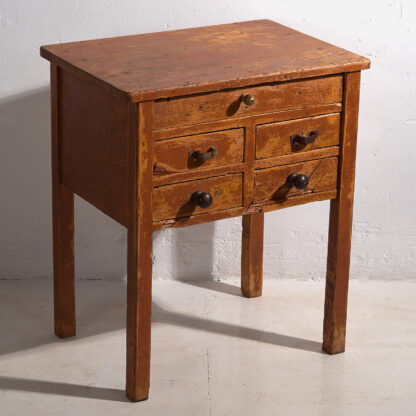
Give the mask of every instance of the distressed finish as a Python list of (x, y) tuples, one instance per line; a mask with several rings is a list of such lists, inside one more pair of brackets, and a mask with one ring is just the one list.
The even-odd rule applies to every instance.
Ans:
[[(327, 115), (265, 125), (257, 127), (256, 144), (256, 159), (261, 159), (273, 157), (286, 154), (303, 152), (325, 147), (336, 146), (339, 142), (340, 114)], [(312, 132), (316, 132), (317, 136), (313, 143), (307, 144), (303, 144), (293, 139), (294, 136), (299, 135), (304, 137), (308, 136)]]
[[(244, 132), (242, 128), (191, 136), (169, 140), (159, 141), (154, 144), (154, 175), (164, 175), (210, 168), (238, 163), (243, 161), (244, 147)], [(191, 156), (196, 152), (203, 153), (208, 152), (215, 147), (215, 155), (210, 159), (205, 161), (201, 161)]]
[(244, 215), (242, 219), (242, 245), (241, 268), (241, 289), (244, 296), (249, 297), (257, 297), (262, 295), (263, 271), (263, 249), (264, 227), (264, 215), (263, 211), (262, 212)]
[(354, 71), (368, 68), (370, 63), (368, 59), (352, 53), (269, 20), (253, 21), (142, 35), (137, 35), (45, 46), (41, 48), (41, 55), (68, 70), (78, 73), (111, 92), (122, 95), (133, 101), (142, 101), (258, 84)]
[[(128, 163), (128, 144), (126, 139), (128, 124), (128, 103), (118, 98), (113, 97), (103, 90), (81, 78), (61, 69), (60, 73), (61, 109), (60, 113), (61, 131), (60, 149), (62, 184), (123, 225), (127, 225), (128, 207), (127, 169)], [(124, 201), (123, 205), (118, 201)]]
[(323, 349), (332, 354), (344, 351), (351, 227), (360, 70), (369, 67), (369, 60), (270, 21), (262, 20), (194, 29), (47, 46), (41, 48), (41, 55), (51, 60), (52, 169), (55, 320), (55, 333), (62, 338), (75, 334), (73, 194), (77, 194), (126, 227), (128, 239), (127, 268), (126, 394), (133, 401), (145, 400), (149, 394), (152, 285), (152, 232), (160, 229), (186, 226), (233, 217), (242, 216), (241, 290), (247, 298), (262, 295), (264, 213), (316, 201), (331, 200)]
[(60, 69), (55, 65), (51, 65), (51, 106), (52, 112), (51, 116), (52, 160), (52, 203), (53, 225), (53, 259), (54, 281), (54, 315), (55, 335), (62, 338), (76, 335), (75, 296), (74, 255), (74, 197), (73, 192), (62, 184), (60, 169), (60, 141), (59, 132), (60, 128), (59, 111), (61, 98), (59, 94), (58, 84), (61, 73)]
[(145, 400), (148, 396), (150, 380), (151, 309), (152, 298), (151, 294), (152, 282), (152, 146), (152, 132), (153, 102), (147, 102), (136, 105), (129, 105), (129, 128), (128, 139), (129, 161), (128, 183), (129, 189), (128, 242), (127, 291), (127, 312), (126, 331), (127, 335), (126, 344), (127, 351), (126, 370), (126, 394), (133, 401)]
[(360, 84), (360, 72), (354, 72), (345, 75), (344, 106), (344, 116), (342, 128), (342, 137), (339, 161), (338, 192), (337, 198), (331, 201), (330, 210), (329, 233), (326, 284), (323, 345), (323, 349), (331, 354), (339, 353), (345, 350), (346, 319), (347, 313), (348, 283), (349, 273), (354, 189), (356, 146), (358, 122), (358, 115)]
[[(254, 202), (276, 201), (307, 193), (316, 193), (336, 189), (337, 185), (337, 170), (338, 158), (327, 158), (322, 159), (265, 169), (256, 172), (254, 183)], [(304, 191), (288, 184), (287, 179), (291, 173), (302, 174), (306, 175), (309, 180), (309, 185)]]
[[(275, 83), (258, 87), (236, 89), (199, 95), (160, 100), (155, 102), (155, 116), (154, 125), (155, 129), (161, 129), (218, 120), (235, 117), (240, 117), (299, 108), (337, 103), (341, 101), (342, 93), (342, 76), (332, 76), (331, 77), (310, 79), (296, 82)], [(248, 105), (241, 101), (241, 96), (249, 94), (253, 97), (254, 101), (253, 105)]]
[[(242, 174), (229, 174), (231, 175), (221, 176), (200, 180), (189, 181), (176, 184), (163, 186), (155, 188), (153, 194), (154, 201), (153, 216), (153, 220), (156, 221), (164, 219), (177, 218), (230, 208), (237, 207), (242, 205)], [(191, 196), (198, 191), (206, 192), (212, 195), (213, 201), (211, 206), (207, 208), (202, 208), (198, 206), (191, 201)]]

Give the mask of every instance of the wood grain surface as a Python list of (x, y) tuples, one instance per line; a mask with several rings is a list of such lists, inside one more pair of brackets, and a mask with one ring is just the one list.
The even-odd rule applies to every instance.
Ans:
[[(260, 296), (262, 292), (264, 213), (310, 202), (331, 199), (323, 342), (323, 349), (331, 354), (344, 352), (351, 237), (360, 70), (370, 67), (370, 60), (268, 20), (258, 20), (199, 28), (43, 46), (40, 54), (51, 61), (53, 237), (55, 333), (61, 337), (75, 335), (74, 236), (74, 192), (126, 227), (128, 241), (126, 343), (126, 394), (132, 401), (145, 400), (149, 395), (150, 371), (152, 285), (152, 240), (154, 231), (171, 227), (181, 227), (243, 215), (241, 289), (246, 297)], [(308, 135), (313, 129), (319, 132), (314, 144), (293, 145), (290, 138), (295, 134)], [(292, 172), (309, 177), (309, 184), (304, 191), (288, 184), (287, 178)], [(203, 209), (191, 197), (197, 191), (210, 193), (213, 204)], [(206, 153), (215, 148), (214, 158), (197, 163), (188, 156), (194, 152)], [(241, 95), (253, 95), (253, 103), (244, 104)]]
[(78, 195), (123, 225), (127, 225), (128, 207), (128, 190), (127, 186), (128, 168), (128, 145), (127, 141), (128, 119), (128, 102), (110, 95), (95, 85), (65, 70), (61, 70), (61, 83), (60, 87), (61, 101), (61, 146), (60, 150), (62, 183)]
[(152, 179), (153, 174), (152, 163), (152, 130), (153, 102), (129, 105), (128, 144), (129, 161), (128, 166), (128, 180), (129, 194), (128, 205), (129, 209), (127, 233), (128, 244), (127, 261), (127, 306), (126, 329), (126, 394), (129, 399), (136, 401), (147, 399), (149, 391), (150, 379), (151, 320), (152, 290), (152, 241), (153, 236), (152, 223), (152, 192), (153, 188)]
[[(258, 126), (256, 133), (256, 159), (268, 158), (286, 154), (304, 152), (320, 148), (338, 145), (339, 141), (340, 121), (340, 114), (327, 115), (308, 118), (282, 122)], [(302, 136), (306, 136), (313, 131), (316, 131), (318, 135), (315, 141), (310, 144), (302, 145), (291, 140), (292, 136), (298, 134)]]
[[(190, 136), (154, 142), (154, 175), (168, 175), (168, 174), (212, 168), (218, 166), (235, 164), (243, 161), (244, 149), (244, 130), (240, 128)], [(208, 151), (213, 148), (217, 151), (213, 158), (203, 162), (190, 158), (190, 155), (195, 152), (203, 153)]]
[(177, 228), (213, 221), (245, 215), (253, 213), (264, 212), (264, 213), (287, 208), (312, 202), (334, 199), (337, 195), (337, 189), (315, 193), (308, 193), (277, 201), (270, 201), (262, 203), (253, 204), (248, 207), (242, 207), (227, 209), (211, 212), (205, 214), (191, 215), (186, 217), (169, 219), (165, 220), (157, 221), (153, 223), (153, 230), (156, 231), (163, 229), (172, 227)]
[[(342, 76), (338, 75), (316, 78), (292, 82), (275, 83), (248, 88), (235, 89), (196, 95), (159, 100), (155, 102), (154, 129), (161, 129), (237, 117), (315, 106), (326, 105), (340, 102), (342, 98)], [(241, 101), (240, 97), (247, 94), (253, 96), (255, 104), (247, 105)]]
[(341, 112), (342, 108), (342, 103), (335, 103), (326, 105), (307, 107), (296, 109), (260, 114), (234, 118), (230, 118), (201, 123), (193, 125), (181, 126), (153, 131), (153, 136), (155, 140), (162, 140), (174, 137), (184, 136), (228, 129), (243, 127), (250, 123), (257, 125), (279, 122), (320, 115)]
[(344, 111), (342, 123), (342, 134), (339, 159), (338, 180), (338, 193), (337, 198), (331, 201), (330, 212), (328, 248), (323, 338), (323, 349), (330, 354), (340, 353), (345, 350), (346, 324), (351, 241), (354, 191), (355, 166), (358, 120), (360, 85), (360, 72), (345, 74)]
[(331, 147), (323, 148), (314, 150), (310, 150), (305, 152), (295, 153), (264, 159), (259, 159), (254, 162), (255, 169), (264, 169), (270, 167), (292, 164), (312, 160), (326, 158), (339, 155), (339, 146), (333, 146)]
[(55, 335), (62, 338), (76, 335), (75, 279), (74, 252), (74, 195), (72, 191), (62, 184), (61, 177), (62, 166), (60, 157), (62, 146), (62, 98), (61, 94), (62, 72), (56, 65), (51, 65), (51, 138), (52, 172), (52, 206), (53, 228), (53, 260), (54, 282), (54, 323)]
[(264, 213), (261, 212), (245, 215), (242, 217), (242, 244), (241, 267), (241, 289), (244, 296), (249, 297), (256, 297), (261, 296), (262, 292), (263, 276), (263, 265)]
[(68, 70), (75, 72), (115, 94), (121, 94), (133, 101), (140, 101), (257, 84), (360, 70), (368, 68), (370, 63), (368, 59), (329, 44), (269, 20), (258, 20), (245, 22), (155, 33), (50, 45), (41, 47), (41, 56)]
[[(254, 185), (254, 202), (277, 201), (301, 194), (328, 191), (337, 187), (337, 170), (338, 158), (329, 158), (282, 166), (256, 171)], [(291, 173), (304, 174), (309, 178), (309, 184), (307, 188), (303, 190), (299, 190), (294, 186), (287, 185), (287, 178)]]
[[(153, 220), (158, 221), (171, 218), (177, 218), (231, 208), (241, 206), (242, 204), (242, 174), (232, 174), (230, 175), (217, 177), (180, 183), (172, 185), (168, 185), (155, 188), (153, 194)], [(202, 208), (191, 201), (191, 195), (197, 191), (201, 191), (211, 194), (213, 200), (212, 205), (208, 208)]]

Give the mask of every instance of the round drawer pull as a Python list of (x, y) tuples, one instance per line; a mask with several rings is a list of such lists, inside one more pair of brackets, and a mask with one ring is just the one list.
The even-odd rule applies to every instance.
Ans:
[(287, 177), (287, 183), (291, 186), (295, 186), (297, 189), (302, 190), (306, 189), (309, 183), (309, 179), (306, 175), (302, 174), (292, 173)]
[(249, 94), (245, 94), (240, 96), (240, 101), (244, 102), (247, 106), (250, 106), (254, 104), (255, 100), (253, 96)]
[(211, 206), (213, 201), (213, 200), (212, 196), (208, 193), (206, 193), (201, 191), (197, 191), (192, 194), (191, 198), (191, 202), (195, 203), (196, 204), (202, 208), (207, 208)]

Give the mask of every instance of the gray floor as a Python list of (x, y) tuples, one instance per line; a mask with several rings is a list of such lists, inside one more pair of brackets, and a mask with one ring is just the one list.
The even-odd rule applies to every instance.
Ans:
[(321, 352), (321, 334), (323, 310), (324, 282), (266, 281), (263, 298), (247, 299), (241, 297), (237, 282), (190, 283), (166, 281), (154, 281), (151, 381), (151, 391), (149, 401), (133, 404), (124, 397), (125, 349), (125, 282), (77, 281), (78, 301), (78, 336), (72, 339), (58, 340), (52, 335), (52, 286), (49, 280), (40, 279), (29, 281), (0, 281), (0, 416), (27, 415), (159, 415), (168, 416), (181, 415), (344, 415), (416, 415), (416, 283), (351, 282), (347, 353), (331, 357)]

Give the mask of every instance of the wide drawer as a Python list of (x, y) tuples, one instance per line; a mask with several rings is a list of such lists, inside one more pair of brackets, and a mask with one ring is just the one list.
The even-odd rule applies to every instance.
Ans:
[[(229, 175), (186, 182), (154, 188), (153, 195), (153, 220), (157, 221), (166, 219), (177, 218), (237, 207), (242, 206), (242, 174), (231, 174)], [(202, 208), (194, 201), (193, 197), (197, 191), (209, 194), (212, 198), (212, 204), (206, 208)]]
[[(323, 78), (317, 78), (298, 81), (291, 81), (223, 91), (166, 99), (156, 100), (154, 108), (154, 129), (160, 129), (224, 119), (306, 107), (342, 102), (342, 76), (336, 75)], [(246, 104), (241, 98), (245, 96), (251, 96), (255, 101), (250, 105)]]
[[(337, 175), (338, 157), (328, 158), (282, 166), (256, 171), (254, 183), (254, 202), (280, 201), (292, 197), (304, 194), (322, 192), (336, 189), (337, 185)], [(295, 174), (298, 179), (304, 174), (309, 182), (305, 189), (298, 189), (295, 184), (302, 185), (293, 180), (292, 174)]]
[(325, 147), (334, 146), (339, 144), (340, 123), (340, 113), (300, 119), (257, 126), (256, 131), (256, 159), (260, 159), (273, 157), (306, 151)]
[(184, 172), (192, 170), (210, 168), (217, 166), (226, 165), (242, 162), (244, 153), (244, 130), (240, 128), (203, 134), (201, 134), (154, 142), (154, 175), (161, 175)]

